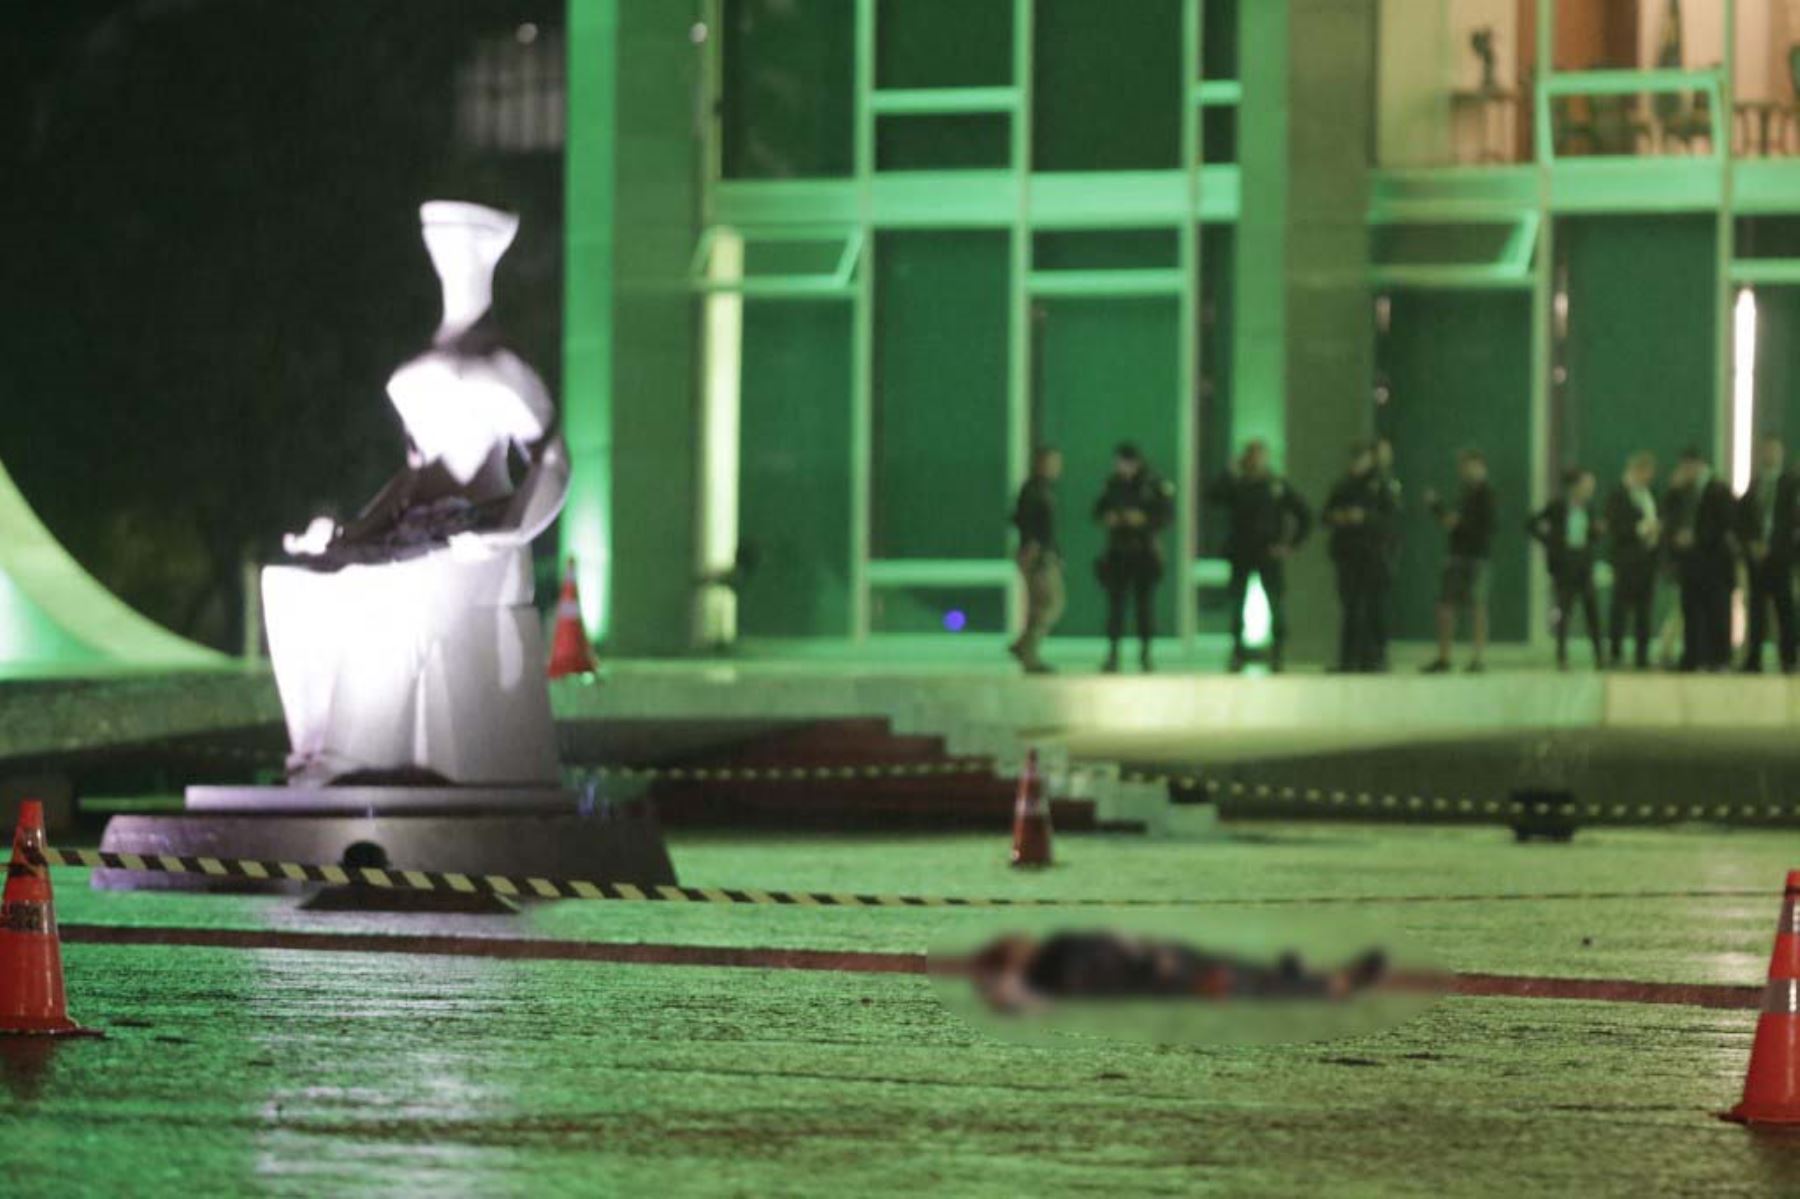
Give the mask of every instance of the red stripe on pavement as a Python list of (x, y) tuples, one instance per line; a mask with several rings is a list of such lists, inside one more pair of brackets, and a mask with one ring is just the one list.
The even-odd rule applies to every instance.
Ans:
[[(622, 964), (728, 967), (919, 975), (928, 973), (928, 955), (905, 952), (824, 950), (398, 934), (345, 934), (291, 931), (63, 924), (61, 938), (72, 944), (163, 946), (485, 957), (504, 960), (573, 961)], [(1690, 1005), (1710, 1008), (1756, 1010), (1762, 995), (1761, 985), (1687, 984), (1625, 980), (1581, 979), (1481, 973), (1460, 973), (1437, 976), (1412, 976), (1405, 983), (1462, 996)]]

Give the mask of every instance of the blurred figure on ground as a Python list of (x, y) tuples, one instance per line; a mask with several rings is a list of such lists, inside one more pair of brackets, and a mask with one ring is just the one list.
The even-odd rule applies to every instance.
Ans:
[(1656, 467), (1654, 456), (1641, 451), (1629, 458), (1621, 481), (1608, 495), (1603, 518), (1612, 570), (1612, 589), (1609, 607), (1610, 662), (1617, 667), (1623, 663), (1627, 623), (1631, 624), (1634, 643), (1634, 664), (1639, 671), (1649, 668), (1654, 604), (1662, 536), (1657, 500), (1652, 489)]
[(1382, 567), (1377, 576), (1378, 591), (1373, 605), (1374, 633), (1377, 655), (1377, 671), (1388, 670), (1393, 586), (1397, 576), (1401, 547), (1401, 516), (1403, 509), (1403, 488), (1395, 472), (1395, 453), (1391, 440), (1380, 436), (1375, 442), (1375, 467), (1386, 501), (1386, 528), (1384, 532)]
[(1059, 449), (1045, 446), (1033, 453), (1032, 472), (1017, 495), (1012, 522), (1019, 535), (1016, 562), (1023, 580), (1026, 599), (1025, 626), (1019, 638), (1007, 648), (1028, 673), (1048, 673), (1051, 668), (1041, 659), (1041, 645), (1062, 614), (1065, 602), (1064, 574), (1055, 529), (1055, 487), (1062, 473), (1063, 459)]
[(1023, 934), (1002, 935), (974, 954), (969, 962), (970, 976), (980, 996), (994, 1010), (1015, 1015), (1067, 1000), (1341, 1000), (1378, 983), (1387, 973), (1387, 955), (1372, 949), (1334, 970), (1309, 969), (1295, 953), (1284, 953), (1272, 963), (1257, 962), (1198, 949), (1179, 942), (1142, 939), (1111, 931), (1068, 931), (1039, 939)]
[(1118, 670), (1120, 643), (1124, 635), (1127, 603), (1134, 607), (1140, 646), (1140, 665), (1146, 673), (1153, 668), (1154, 592), (1163, 571), (1163, 553), (1159, 537), (1172, 516), (1173, 486), (1155, 475), (1135, 445), (1123, 442), (1115, 450), (1114, 467), (1094, 508), (1094, 518), (1106, 529), (1107, 543), (1095, 569), (1108, 598), (1107, 635), (1110, 649), (1101, 669), (1109, 674)]
[(1228, 475), (1209, 488), (1208, 499), (1226, 509), (1228, 525), (1225, 552), (1232, 568), (1228, 588), (1233, 646), (1230, 670), (1241, 671), (1246, 663), (1243, 610), (1252, 576), (1260, 578), (1271, 614), (1270, 669), (1282, 670), (1286, 635), (1285, 594), (1285, 563), (1309, 535), (1313, 517), (1305, 502), (1284, 479), (1273, 472), (1267, 443), (1255, 439), (1247, 444)]
[(1735, 572), (1735, 503), (1728, 485), (1714, 477), (1712, 469), (1696, 448), (1688, 448), (1678, 461), (1664, 505), (1671, 549), (1681, 596), (1683, 647), (1679, 667), (1683, 672), (1727, 670), (1730, 660), (1730, 614)]
[(1446, 505), (1435, 491), (1426, 491), (1425, 500), (1430, 512), (1447, 533), (1447, 555), (1442, 574), (1437, 610), (1438, 657), (1424, 668), (1425, 673), (1449, 672), (1458, 614), (1468, 613), (1470, 626), (1471, 656), (1467, 669), (1474, 674), (1483, 671), (1488, 629), (1487, 601), (1489, 562), (1496, 519), (1496, 505), (1484, 455), (1477, 449), (1465, 449), (1458, 454), (1459, 493), (1454, 505)]
[(1337, 670), (1344, 673), (1372, 672), (1381, 669), (1381, 622), (1376, 610), (1384, 595), (1383, 577), (1387, 570), (1390, 491), (1378, 470), (1376, 450), (1366, 442), (1353, 445), (1347, 472), (1332, 489), (1320, 517), (1330, 530), (1329, 548), (1336, 574), (1341, 612)]
[(1748, 591), (1748, 630), (1742, 669), (1747, 673), (1761, 673), (1770, 609), (1774, 612), (1777, 649), (1782, 671), (1792, 672), (1796, 665), (1794, 574), (1800, 493), (1793, 474), (1785, 467), (1785, 445), (1779, 437), (1765, 436), (1758, 445), (1754, 472), (1737, 510), (1737, 538), (1744, 548)]
[(1563, 494), (1527, 521), (1527, 533), (1543, 547), (1553, 591), (1553, 621), (1558, 669), (1568, 670), (1568, 638), (1575, 607), (1579, 604), (1593, 648), (1596, 668), (1604, 668), (1606, 661), (1595, 580), (1596, 549), (1602, 530), (1592, 505), (1597, 483), (1592, 472), (1577, 467), (1568, 469), (1563, 476)]

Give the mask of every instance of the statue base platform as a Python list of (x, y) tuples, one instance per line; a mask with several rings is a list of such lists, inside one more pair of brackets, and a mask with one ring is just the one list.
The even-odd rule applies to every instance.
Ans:
[[(444, 872), (626, 882), (641, 886), (674, 883), (676, 878), (653, 807), (644, 801), (585, 801), (575, 792), (557, 788), (355, 787), (290, 788), (278, 787), (195, 787), (188, 792), (188, 811), (176, 815), (117, 815), (107, 825), (100, 848), (104, 851)], [(291, 893), (371, 891), (375, 888), (326, 888), (314, 883), (101, 869), (93, 871), (92, 884), (97, 889)], [(401, 910), (419, 910), (431, 892), (398, 901)]]
[(407, 816), (523, 812), (565, 814), (577, 811), (582, 797), (576, 791), (554, 786), (528, 786), (512, 787), (435, 785), (249, 786), (189, 786), (184, 794), (187, 813), (246, 815), (289, 814), (318, 815), (374, 815)]

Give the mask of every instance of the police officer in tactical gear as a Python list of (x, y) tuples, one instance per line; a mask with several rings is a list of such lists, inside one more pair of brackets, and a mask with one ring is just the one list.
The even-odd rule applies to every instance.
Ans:
[(1245, 663), (1243, 608), (1252, 575), (1259, 577), (1270, 608), (1271, 622), (1270, 668), (1278, 672), (1282, 667), (1286, 633), (1285, 604), (1285, 563), (1309, 534), (1313, 517), (1307, 505), (1286, 481), (1272, 472), (1267, 444), (1259, 440), (1250, 441), (1229, 474), (1209, 488), (1208, 499), (1227, 510), (1228, 530), (1225, 551), (1231, 566), (1228, 600), (1231, 607), (1233, 646), (1231, 669), (1239, 672)]
[(1388, 670), (1394, 582), (1398, 573), (1402, 534), (1403, 486), (1396, 474), (1394, 446), (1388, 437), (1378, 437), (1374, 443), (1375, 470), (1383, 502), (1375, 511), (1383, 549), (1381, 568), (1377, 576), (1377, 591), (1373, 606), (1376, 671)]
[(1341, 610), (1338, 670), (1345, 673), (1380, 671), (1383, 659), (1381, 603), (1385, 597), (1393, 492), (1379, 469), (1374, 447), (1361, 442), (1352, 447), (1348, 471), (1334, 487), (1322, 512), (1322, 520), (1330, 529), (1330, 553), (1336, 572)]
[(1114, 469), (1094, 507), (1094, 519), (1106, 529), (1106, 547), (1096, 563), (1096, 573), (1108, 596), (1107, 635), (1110, 649), (1101, 670), (1116, 673), (1128, 601), (1135, 609), (1143, 671), (1152, 670), (1151, 645), (1154, 629), (1154, 589), (1163, 572), (1163, 553), (1159, 538), (1172, 516), (1173, 486), (1153, 473), (1134, 444), (1122, 443), (1114, 451)]

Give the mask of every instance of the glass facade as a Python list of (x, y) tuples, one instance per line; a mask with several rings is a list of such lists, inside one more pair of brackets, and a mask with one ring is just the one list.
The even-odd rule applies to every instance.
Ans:
[[(1187, 640), (1224, 629), (1218, 519), (1198, 498), (1247, 435), (1267, 436), (1316, 493), (1342, 450), (1294, 466), (1315, 439), (1305, 399), (1335, 363), (1368, 380), (1363, 428), (1393, 437), (1412, 492), (1448, 485), (1454, 449), (1480, 443), (1515, 514), (1548, 500), (1562, 467), (1579, 461), (1609, 480), (1632, 448), (1667, 457), (1693, 442), (1727, 470), (1748, 429), (1786, 429), (1800, 366), (1800, 163), (1790, 158), (1794, 103), (1788, 6), (1760, 0), (1381, 0), (1373, 24), (1216, 0), (1144, 0), (1127, 8), (1067, 0), (707, 0), (700, 184), (688, 284), (709, 297), (739, 297), (734, 335), (697, 346), (700, 377), (739, 355), (715, 401), (731, 405), (739, 454), (737, 633), (754, 639), (1016, 631), (1020, 598), (1005, 517), (1034, 443), (1056, 442), (1068, 452), (1063, 518), (1071, 588), (1063, 635), (1094, 636), (1103, 618), (1089, 574), (1098, 536), (1085, 514), (1116, 441), (1137, 440), (1178, 491), (1161, 627)], [(1329, 225), (1366, 226), (1366, 258), (1332, 252), (1360, 314), (1289, 303), (1289, 271), (1268, 254), (1268, 220), (1304, 194), (1305, 216), (1280, 218), (1290, 255)], [(1495, 635), (1511, 641), (1545, 634), (1545, 579), (1509, 519), (1497, 550)], [(1334, 133), (1337, 111), (1307, 96), (1335, 53), (1368, 80), (1374, 127), (1365, 145)], [(1412, 510), (1403, 567), (1400, 632), (1425, 635), (1440, 533)], [(1320, 154), (1358, 160), (1365, 192), (1312, 191)], [(1374, 359), (1292, 346), (1300, 326), (1370, 349)], [(1303, 78), (1268, 69), (1269, 38), (1284, 41)], [(742, 245), (729, 270), (711, 247)], [(1263, 51), (1246, 57), (1247, 21)]]
[[(711, 293), (742, 292), (740, 546), (755, 565), (740, 584), (739, 633), (750, 638), (1005, 630), (1019, 601), (1007, 515), (1034, 443), (1069, 446), (1067, 530), (1074, 570), (1085, 571), (1097, 541), (1084, 512), (1118, 440), (1138, 439), (1182, 494), (1182, 516), (1169, 538), (1180, 584), (1165, 597), (1164, 629), (1193, 631), (1200, 456), (1224, 460), (1201, 431), (1230, 429), (1230, 339), (1220, 294), (1203, 320), (1201, 291), (1230, 285), (1208, 257), (1230, 239), (1200, 233), (1203, 214), (1227, 234), (1234, 215), (1237, 0), (1144, 0), (1123, 10), (1082, 0), (858, 0), (854, 3), (719, 0), (710, 74), (719, 90), (693, 280)], [(809, 266), (758, 272), (750, 263), (807, 231), (861, 247), (847, 273)], [(723, 232), (746, 247), (736, 281), (719, 279), (706, 243)], [(1101, 617), (1080, 588), (1067, 628), (1097, 633)], [(781, 595), (813, 585), (834, 599), (786, 610)]]

